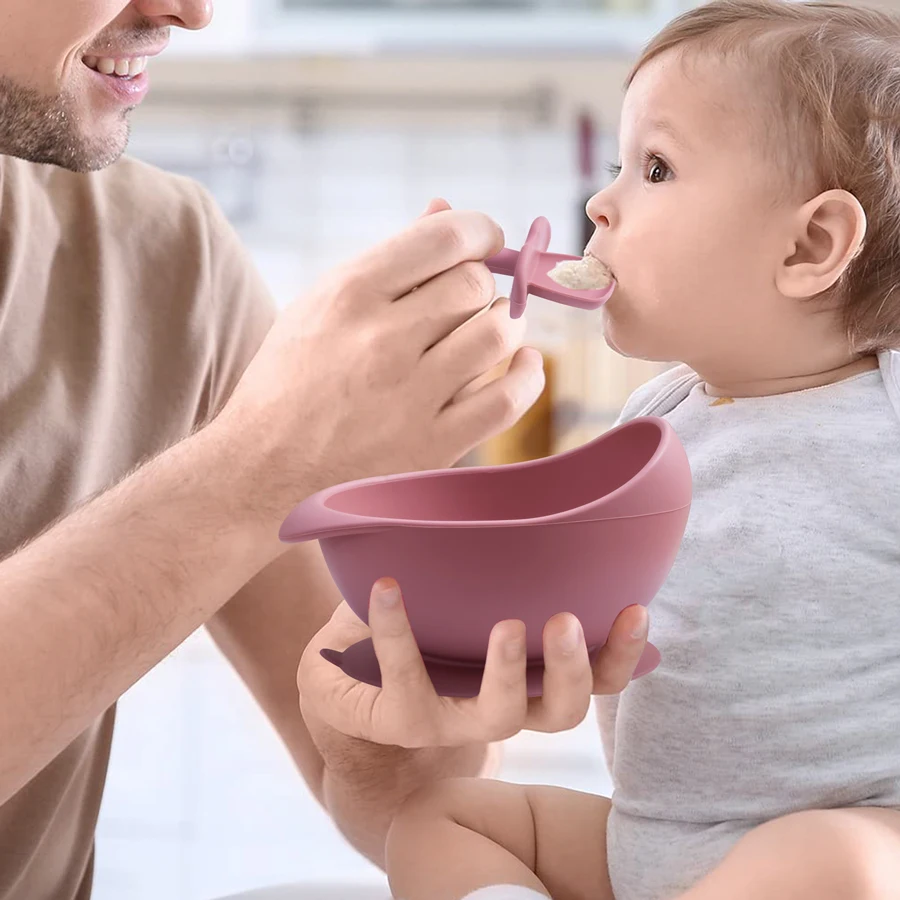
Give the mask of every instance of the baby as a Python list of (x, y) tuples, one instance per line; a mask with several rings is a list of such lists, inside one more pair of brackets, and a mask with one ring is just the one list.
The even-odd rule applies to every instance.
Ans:
[(393, 895), (401, 900), (552, 898), (568, 900), (892, 900), (900, 899), (900, 352), (900, 18), (837, 4), (721, 0), (681, 15), (650, 43), (627, 81), (616, 179), (587, 205), (597, 229), (586, 252), (607, 264), (619, 286), (603, 311), (607, 343), (625, 356), (680, 363), (631, 396), (619, 421), (650, 414), (668, 419), (687, 449), (694, 480), (693, 506), (681, 550), (666, 584), (649, 607), (662, 664), (614, 697), (595, 700), (614, 791), (611, 799), (548, 786), (520, 786), (487, 779), (449, 779), (411, 797), (392, 824), (386, 850)]

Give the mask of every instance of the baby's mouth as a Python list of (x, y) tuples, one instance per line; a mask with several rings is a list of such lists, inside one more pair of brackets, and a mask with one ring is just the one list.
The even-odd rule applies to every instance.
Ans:
[(606, 269), (613, 281), (617, 281), (615, 273), (609, 265), (597, 255), (588, 250), (586, 250), (584, 254), (585, 257), (595, 260)]

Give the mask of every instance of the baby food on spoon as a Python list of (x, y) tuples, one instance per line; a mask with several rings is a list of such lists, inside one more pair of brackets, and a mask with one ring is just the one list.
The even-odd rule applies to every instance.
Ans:
[(611, 283), (611, 274), (605, 265), (593, 256), (586, 256), (581, 259), (566, 260), (559, 263), (547, 274), (551, 279), (562, 286), (574, 290), (602, 290)]

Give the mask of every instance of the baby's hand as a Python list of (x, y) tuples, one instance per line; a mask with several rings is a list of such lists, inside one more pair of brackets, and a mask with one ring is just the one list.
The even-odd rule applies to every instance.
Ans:
[[(310, 716), (346, 735), (373, 742), (409, 748), (445, 747), (505, 740), (522, 730), (556, 732), (575, 728), (588, 713), (592, 694), (617, 694), (629, 683), (646, 644), (648, 615), (642, 606), (627, 607), (615, 620), (607, 642), (591, 664), (578, 619), (564, 612), (547, 621), (542, 638), (545, 668), (542, 697), (528, 698), (526, 684), (525, 629), (522, 621), (501, 621), (492, 631), (480, 695), (469, 699), (441, 697), (435, 692), (409, 625), (402, 600), (388, 604), (377, 583), (370, 598), (369, 628), (343, 603), (305, 649), (298, 673), (301, 707), (311, 726)], [(342, 649), (371, 636), (381, 668), (382, 688), (355, 681), (319, 654), (323, 647)]]

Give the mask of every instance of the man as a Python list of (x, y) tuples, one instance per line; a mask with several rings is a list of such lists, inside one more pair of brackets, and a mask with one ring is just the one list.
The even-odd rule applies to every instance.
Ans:
[[(544, 701), (527, 703), (523, 660), (493, 660), (479, 699), (445, 704), (430, 689), (400, 605), (373, 608), (372, 626), (387, 680), (383, 692), (361, 692), (314, 650), (349, 644), (368, 631), (342, 605), (315, 546), (278, 543), (278, 525), (298, 500), (328, 485), (364, 476), (446, 466), (517, 420), (543, 389), (540, 356), (522, 345), (523, 327), (493, 295), (493, 281), (481, 261), (501, 248), (504, 236), (491, 220), (434, 202), (415, 225), (319, 283), (310, 295), (278, 315), (235, 234), (206, 192), (194, 183), (125, 158), (129, 113), (148, 89), (147, 59), (164, 50), (171, 26), (198, 29), (211, 20), (210, 0), (4, 0), (0, 31), (0, 617), (0, 900), (85, 900), (91, 893), (94, 833), (118, 696), (204, 623), (269, 716), (309, 785), (353, 844), (378, 863), (392, 812), (412, 790), (443, 775), (484, 773), (487, 746), (525, 727), (564, 729), (582, 716), (592, 690), (617, 690), (628, 680), (644, 643), (626, 639), (628, 627), (647, 623), (635, 609), (624, 615), (592, 675), (585, 653), (558, 648), (566, 617), (547, 625), (548, 689)], [(492, 653), (517, 639), (516, 623), (500, 623)], [(481, 376), (515, 352), (508, 374), (487, 384)], [(306, 721), (298, 708), (297, 666), (306, 647), (300, 682)]]

